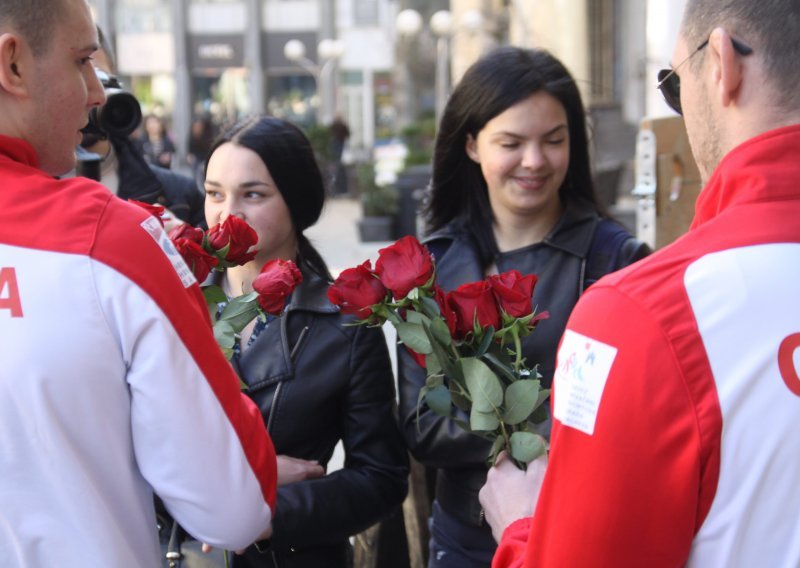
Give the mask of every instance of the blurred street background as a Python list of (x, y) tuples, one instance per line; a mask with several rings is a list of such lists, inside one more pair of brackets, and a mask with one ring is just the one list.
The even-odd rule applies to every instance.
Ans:
[(134, 94), (146, 116), (158, 116), (175, 147), (170, 167), (197, 175), (210, 137), (202, 122), (213, 133), (247, 115), (268, 113), (300, 124), (310, 138), (337, 202), (328, 211), (340, 217), (320, 242), (335, 267), (340, 255), (365, 256), (375, 242), (384, 242), (419, 232), (415, 214), (430, 176), (430, 162), (437, 120), (450, 92), (468, 66), (491, 48), (508, 44), (549, 49), (568, 66), (580, 86), (592, 129), (593, 159), (600, 198), (632, 229), (636, 136), (641, 120), (670, 114), (655, 86), (657, 70), (669, 65), (684, 1), (644, 0), (88, 0), (116, 56), (116, 71), (124, 88)]

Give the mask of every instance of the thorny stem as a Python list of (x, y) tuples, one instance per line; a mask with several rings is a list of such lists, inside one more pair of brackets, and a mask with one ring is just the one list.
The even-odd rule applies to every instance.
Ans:
[(518, 333), (515, 328), (512, 333), (514, 338), (515, 351), (516, 359), (514, 365), (517, 376), (519, 373), (523, 358), (522, 357), (521, 340)]

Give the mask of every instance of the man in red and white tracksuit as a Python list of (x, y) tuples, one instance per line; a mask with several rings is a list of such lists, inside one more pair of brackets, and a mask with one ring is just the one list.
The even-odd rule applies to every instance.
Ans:
[(104, 102), (103, 89), (95, 75), (89, 55), (97, 48), (97, 33), (86, 0), (59, 0), (47, 3), (51, 18), (37, 12), (43, 5), (21, 0), (0, 16), (0, 220), (0, 564), (4, 567), (103, 566), (151, 568), (160, 564), (153, 495), (158, 494), (173, 517), (195, 538), (219, 547), (241, 549), (268, 531), (274, 509), (276, 486), (276, 457), (258, 409), (240, 392), (238, 380), (213, 338), (207, 311), (194, 276), (171, 245), (158, 220), (140, 208), (117, 199), (101, 185), (81, 177), (61, 181), (52, 176), (74, 167), (73, 151), (90, 108)]
[[(554, 422), (549, 463), (539, 460), (522, 473), (507, 461), (492, 470), (480, 497), (499, 544), (493, 566), (733, 567), (738, 566), (800, 567), (800, 283), (800, 100), (793, 103), (794, 113), (765, 113), (777, 99), (763, 62), (766, 48), (754, 24), (748, 37), (721, 14), (710, 21), (722, 27), (701, 31), (710, 40), (699, 55), (692, 26), (684, 24), (674, 60), (675, 67), (690, 56), (698, 59), (679, 68), (687, 128), (701, 171), (711, 175), (698, 200), (692, 228), (684, 237), (635, 265), (604, 278), (587, 291), (572, 314), (559, 349), (553, 399)], [(689, 0), (687, 11), (714, 7), (710, 0)], [(753, 47), (746, 57), (733, 49), (733, 39)], [(709, 126), (709, 116), (731, 120), (716, 131)], [(708, 144), (719, 143), (725, 157), (717, 161)], [(775, 8), (793, 12), (795, 26), (800, 23), (797, 5)], [(774, 2), (758, 8), (769, 13)]]

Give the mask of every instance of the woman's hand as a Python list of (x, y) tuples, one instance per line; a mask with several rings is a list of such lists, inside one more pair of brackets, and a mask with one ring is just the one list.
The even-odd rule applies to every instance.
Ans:
[(277, 455), (278, 486), (305, 480), (323, 477), (325, 473), (324, 468), (316, 461), (300, 459), (284, 455)]

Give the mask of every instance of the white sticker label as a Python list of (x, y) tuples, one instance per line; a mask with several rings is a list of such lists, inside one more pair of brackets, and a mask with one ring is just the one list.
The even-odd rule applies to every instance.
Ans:
[(151, 216), (140, 224), (153, 238), (162, 249), (171, 262), (179, 277), (183, 285), (187, 288), (196, 282), (196, 280), (193, 273), (175, 247), (167, 234), (163, 229), (159, 220)]
[(558, 365), (554, 378), (554, 417), (566, 425), (592, 435), (594, 428), (602, 396), (610, 370), (617, 353), (616, 348), (570, 330), (566, 329), (558, 355)]

